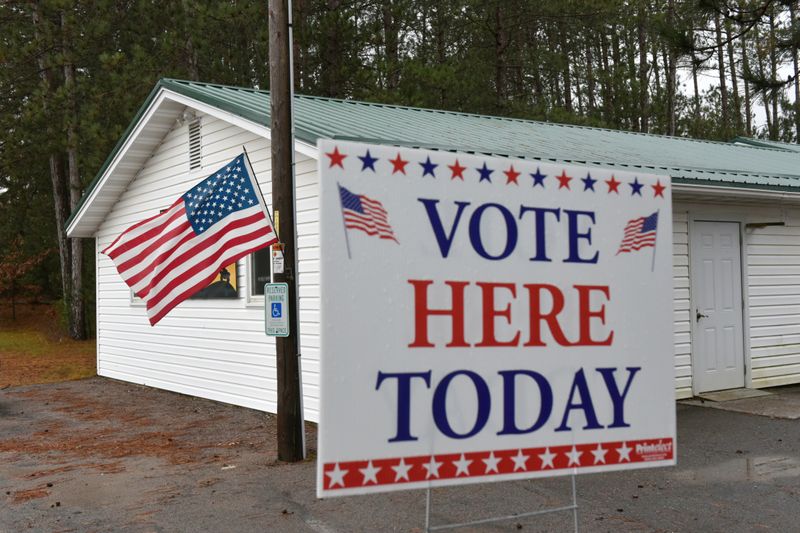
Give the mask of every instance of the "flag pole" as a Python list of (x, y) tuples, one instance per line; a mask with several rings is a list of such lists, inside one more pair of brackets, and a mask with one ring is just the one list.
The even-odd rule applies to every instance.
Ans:
[(340, 206), (342, 215), (343, 227), (345, 236), (348, 259), (351, 259), (351, 255), (349, 241), (349, 237), (347, 229), (346, 222), (344, 216), (344, 206), (342, 202), (342, 197), (341, 193), (342, 189), (341, 185), (337, 181), (338, 192), (339, 190)]
[(654, 272), (655, 263), (656, 251), (658, 240), (658, 225), (660, 210), (656, 210), (656, 241), (654, 242), (653, 249), (651, 269), (651, 272)]

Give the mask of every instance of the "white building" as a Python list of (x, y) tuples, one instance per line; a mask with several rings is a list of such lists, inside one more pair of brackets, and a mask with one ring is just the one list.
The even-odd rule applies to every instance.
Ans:
[[(306, 419), (318, 420), (319, 348), (319, 243), (316, 139), (323, 137), (455, 151), (482, 153), (667, 174), (673, 176), (674, 260), (674, 314), (676, 397), (681, 398), (708, 391), (800, 383), (800, 155), (789, 146), (759, 147), (393, 106), (300, 96), (296, 97), (296, 168), (301, 348)], [(270, 278), (266, 252), (238, 262), (238, 300), (186, 300), (153, 328), (148, 324), (143, 304), (135, 299), (102, 251), (124, 228), (165, 208), (190, 187), (247, 148), (266, 200), (270, 204), (269, 94), (263, 91), (163, 79), (155, 88), (88, 189), (68, 224), (68, 236), (94, 238), (97, 252), (97, 370), (100, 375), (272, 412), (276, 410), (276, 378), (273, 340), (264, 334), (263, 285)]]

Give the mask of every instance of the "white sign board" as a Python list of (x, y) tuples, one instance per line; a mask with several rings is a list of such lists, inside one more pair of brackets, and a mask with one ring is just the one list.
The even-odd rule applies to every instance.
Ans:
[(273, 245), (271, 250), (272, 258), (272, 274), (284, 274), (284, 255), (280, 245)]
[(288, 316), (289, 312), (288, 289), (288, 283), (267, 283), (264, 290), (265, 302), (265, 322), (266, 334), (270, 336), (276, 336), (287, 337), (289, 334), (289, 323)]
[(523, 160), (322, 140), (318, 146), (321, 193), (321, 382), (317, 494), (321, 497), (423, 487), (671, 465), (676, 458), (673, 347), (671, 205), (669, 177)]

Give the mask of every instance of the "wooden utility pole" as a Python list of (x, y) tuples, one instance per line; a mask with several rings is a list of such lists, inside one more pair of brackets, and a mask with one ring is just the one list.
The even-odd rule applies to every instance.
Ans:
[(288, 0), (269, 0), (269, 42), (272, 204), (279, 240), (283, 244), (284, 264), (284, 274), (273, 273), (273, 282), (284, 282), (288, 284), (289, 318), (290, 336), (276, 338), (277, 376), (278, 459), (290, 462), (299, 461), (304, 458), (303, 434), (303, 418), (301, 406), (301, 399), (297, 296), (295, 210), (293, 169), (294, 153), (291, 118), (291, 78), (289, 54), (290, 30)]

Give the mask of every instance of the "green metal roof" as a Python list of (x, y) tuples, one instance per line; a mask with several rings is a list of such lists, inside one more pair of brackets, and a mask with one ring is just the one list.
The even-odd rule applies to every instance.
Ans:
[[(781, 146), (727, 143), (499, 117), (326, 98), (297, 95), (294, 101), (296, 139), (314, 145), (319, 138), (344, 139), (395, 145), (577, 163), (669, 174), (678, 183), (800, 192), (800, 159), (794, 151)], [(163, 88), (228, 112), (257, 124), (269, 126), (269, 91), (163, 78), (153, 90), (91, 184), (69, 221), (75, 216), (147, 109)]]
[(796, 152), (800, 152), (800, 144), (775, 141), (745, 137), (736, 137), (730, 142), (752, 146), (766, 148), (770, 148), (785, 151)]
[[(800, 190), (800, 159), (787, 151), (737, 145), (726, 143), (507, 118), (297, 95), (295, 99), (295, 125), (297, 139), (313, 144), (320, 138), (336, 138), (398, 145), (610, 166), (666, 172), (675, 180), (689, 183), (791, 190)], [(265, 91), (168, 79), (160, 82), (161, 86), (263, 125), (269, 124), (269, 93)]]

